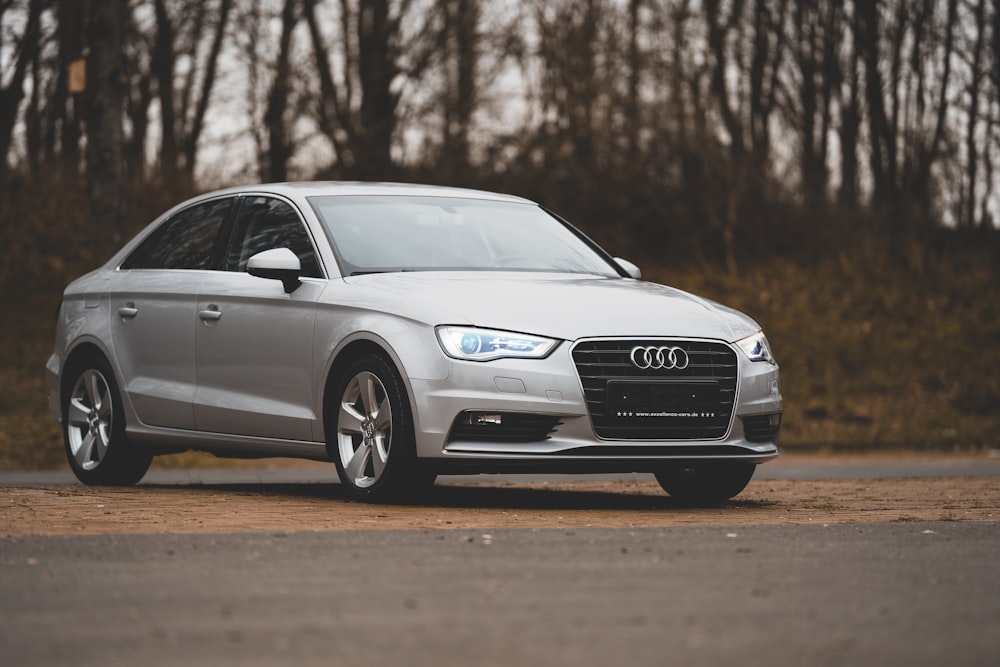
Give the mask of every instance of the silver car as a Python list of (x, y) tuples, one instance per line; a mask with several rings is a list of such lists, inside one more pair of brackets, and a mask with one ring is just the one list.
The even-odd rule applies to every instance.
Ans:
[(59, 310), (55, 349), (46, 366), (50, 408), (61, 423), (70, 467), (83, 483), (119, 485), (139, 482), (155, 455), (195, 449), (226, 457), (293, 457), (333, 461), (347, 494), (358, 499), (381, 500), (412, 494), (443, 474), (495, 472), (650, 472), (670, 495), (687, 500), (723, 500), (742, 492), (758, 464), (776, 457), (782, 407), (778, 368), (760, 326), (739, 312), (670, 287), (642, 281), (635, 265), (612, 257), (570, 225), (529, 200), (481, 191), (426, 186), (346, 183), (288, 183), (234, 188), (195, 197), (166, 212), (117, 253), (107, 264), (69, 284)]

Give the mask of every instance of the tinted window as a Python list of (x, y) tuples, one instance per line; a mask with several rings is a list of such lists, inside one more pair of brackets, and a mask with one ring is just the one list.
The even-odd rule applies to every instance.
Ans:
[(196, 205), (183, 210), (173, 216), (152, 233), (123, 263), (122, 268), (127, 269), (211, 269), (214, 245), (232, 202), (231, 197)]
[(226, 270), (244, 272), (250, 257), (262, 251), (278, 248), (288, 248), (298, 256), (304, 277), (323, 278), (312, 243), (303, 223), (292, 206), (282, 200), (266, 197), (248, 197), (244, 202), (234, 229), (227, 254)]

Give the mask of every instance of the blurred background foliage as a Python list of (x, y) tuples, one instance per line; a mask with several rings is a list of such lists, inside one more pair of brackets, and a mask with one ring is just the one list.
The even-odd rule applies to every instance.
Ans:
[[(53, 314), (63, 285), (108, 257), (124, 240), (173, 204), (199, 191), (236, 183), (320, 178), (424, 182), (477, 187), (528, 196), (567, 217), (611, 251), (640, 263), (649, 278), (701, 293), (748, 312), (764, 325), (780, 359), (787, 407), (783, 446), (989, 448), (1000, 442), (1000, 326), (997, 164), (1000, 155), (1000, 4), (997, 0), (2, 0), (0, 7), (0, 285), (6, 298), (0, 317), (0, 467), (50, 465), (61, 461), (59, 435), (47, 417), (40, 370), (51, 347)], [(70, 74), (86, 62), (86, 86)]]

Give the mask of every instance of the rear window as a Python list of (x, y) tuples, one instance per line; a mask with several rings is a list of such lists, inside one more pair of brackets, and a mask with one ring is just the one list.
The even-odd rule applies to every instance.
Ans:
[(195, 205), (178, 212), (162, 224), (133, 251), (122, 265), (122, 269), (178, 269), (199, 270), (212, 269), (213, 252), (221, 229), (232, 204), (232, 198), (224, 198)]

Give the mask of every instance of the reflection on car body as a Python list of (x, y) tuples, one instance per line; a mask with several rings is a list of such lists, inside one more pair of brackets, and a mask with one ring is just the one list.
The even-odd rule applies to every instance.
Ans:
[(634, 265), (612, 257), (572, 227), (527, 199), (478, 191), (424, 186), (344, 183), (288, 183), (224, 189), (182, 203), (156, 220), (103, 266), (71, 283), (60, 306), (55, 351), (46, 365), (51, 409), (63, 426), (68, 460), (77, 477), (88, 484), (130, 484), (142, 478), (154, 455), (194, 449), (235, 457), (287, 456), (333, 461), (350, 496), (380, 500), (417, 491), (442, 474), (476, 472), (651, 472), (674, 497), (708, 500), (726, 499), (742, 491), (757, 465), (776, 456), (782, 406), (776, 364), (760, 326), (741, 313), (670, 287), (641, 281)]

